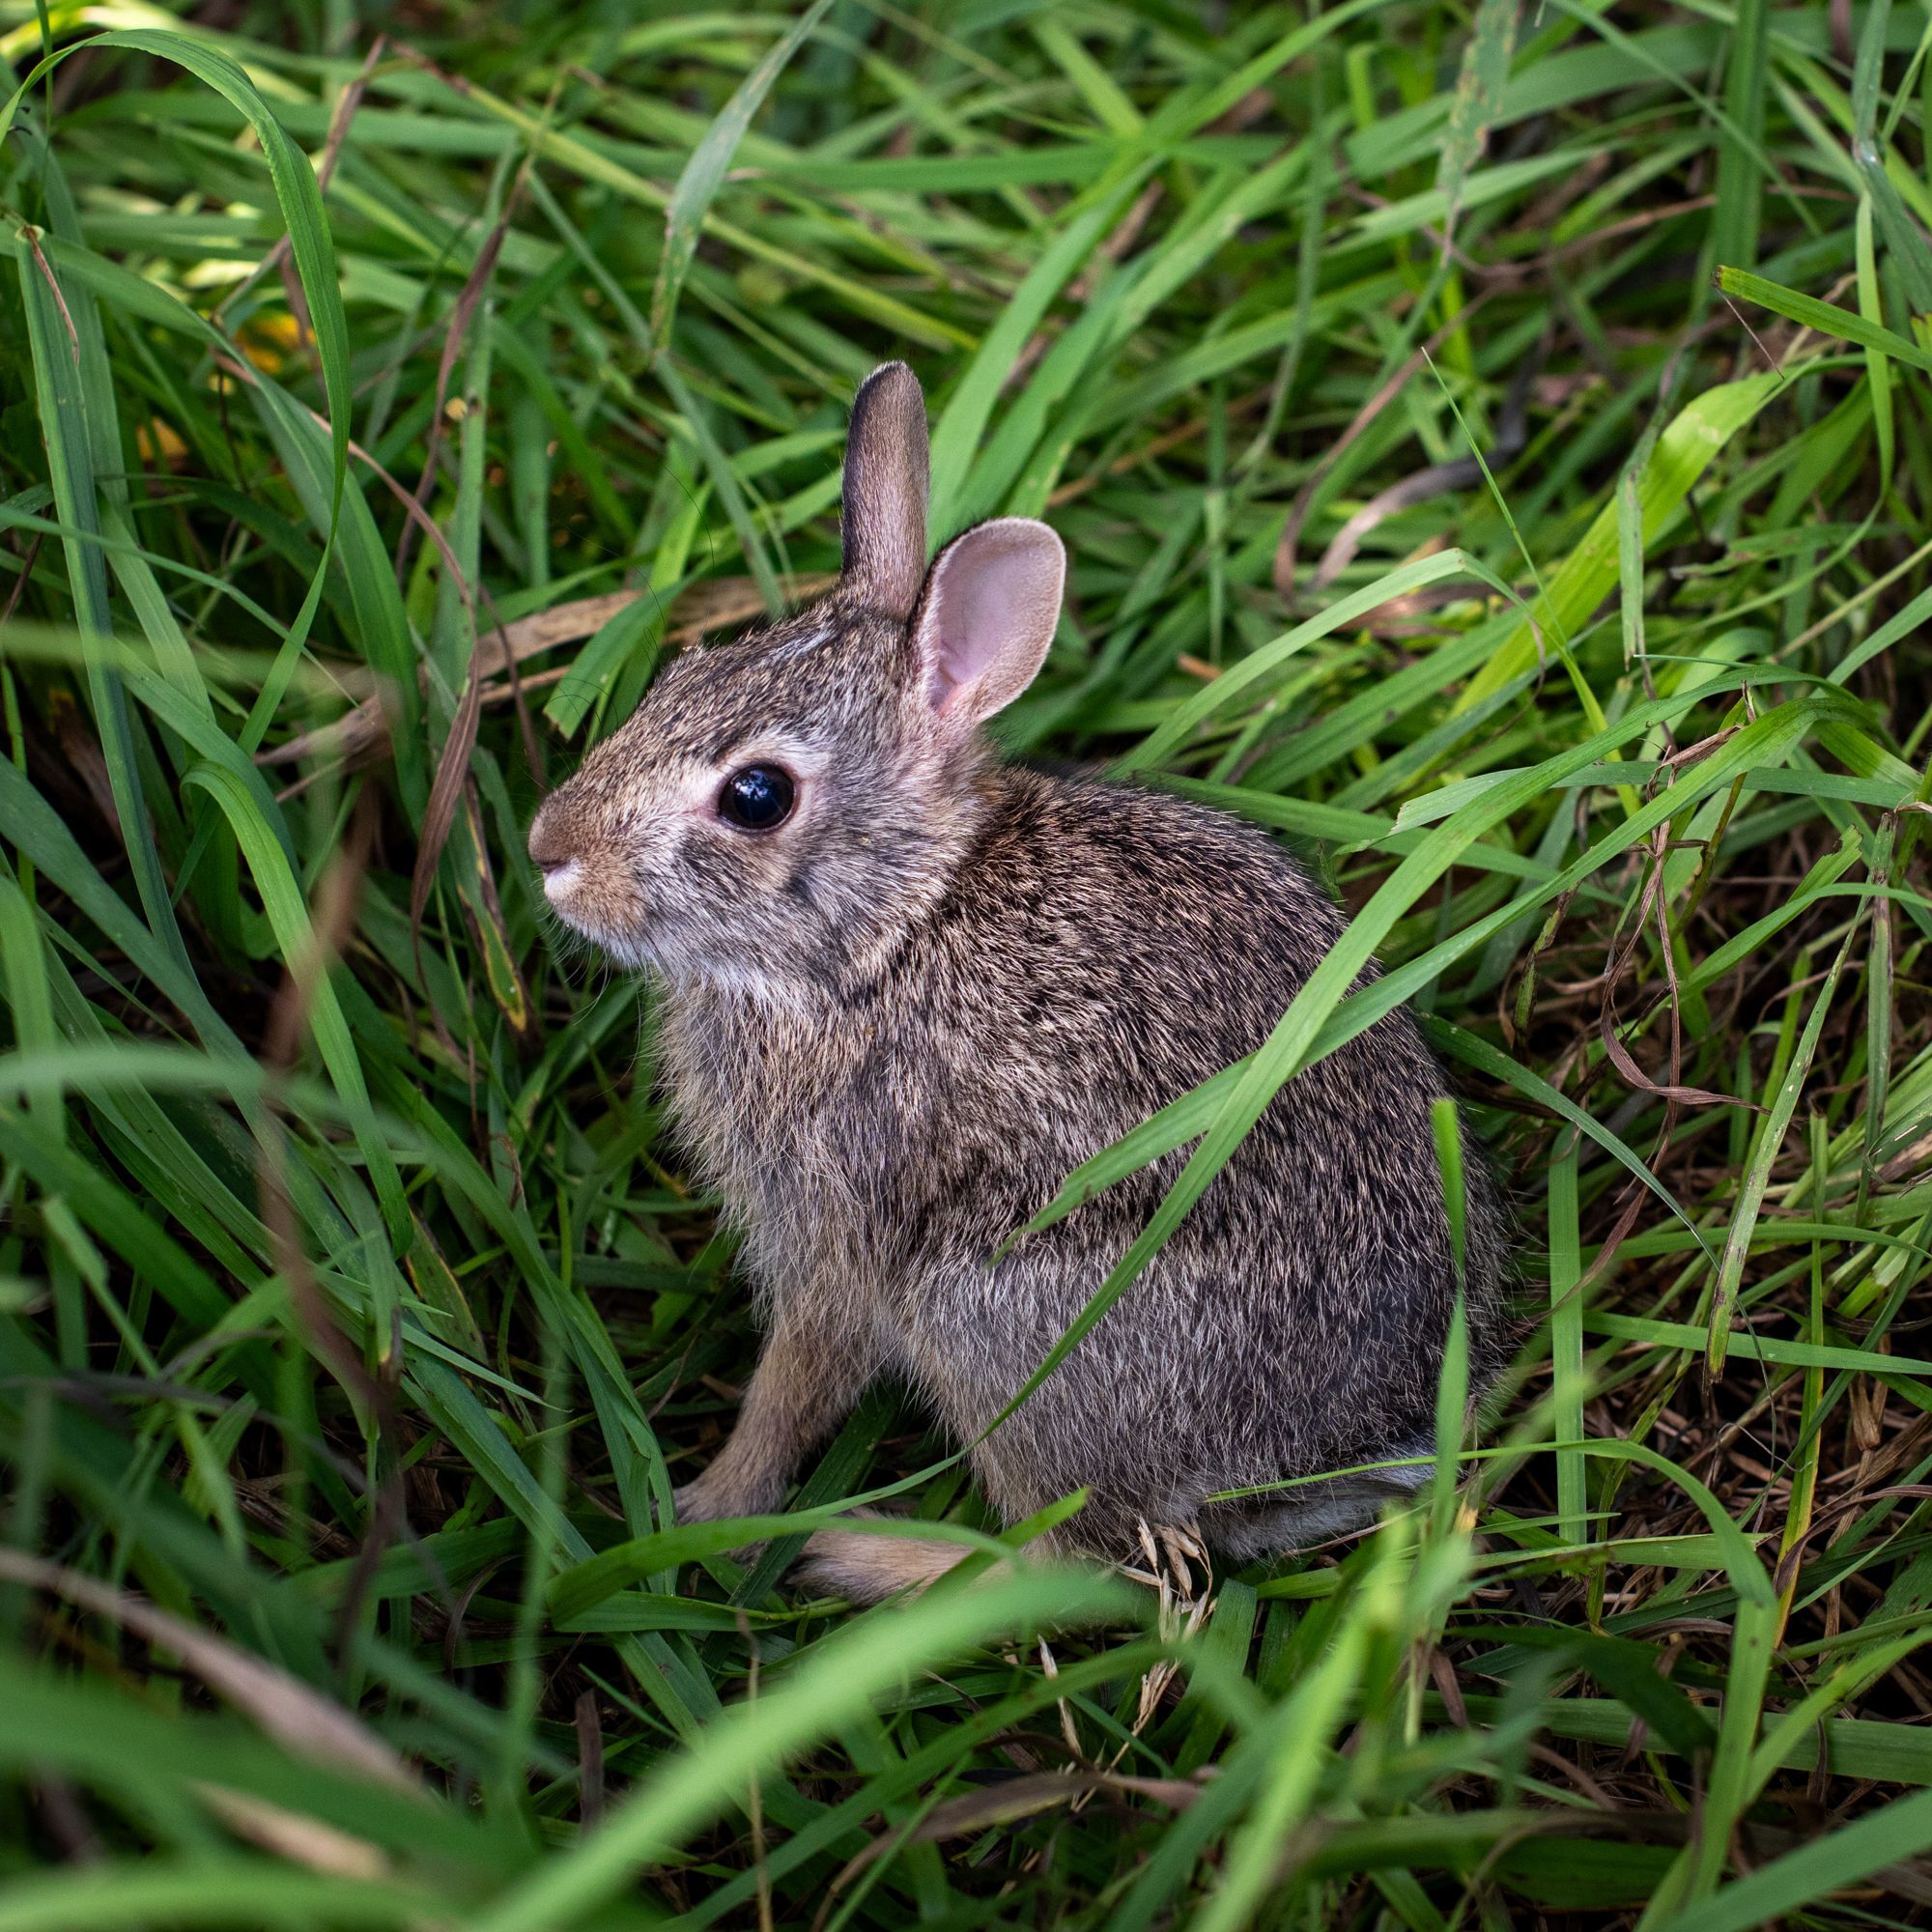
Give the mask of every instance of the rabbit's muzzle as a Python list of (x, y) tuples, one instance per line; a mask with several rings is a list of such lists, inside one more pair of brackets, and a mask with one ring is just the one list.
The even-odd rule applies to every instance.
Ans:
[(660, 831), (655, 837), (638, 826), (630, 812), (611, 814), (594, 790), (586, 790), (574, 779), (545, 799), (530, 828), (527, 851), (542, 876), (544, 894), (553, 911), (570, 927), (635, 967), (656, 954), (649, 937), (663, 925), (663, 893), (646, 890), (646, 854), (667, 858)]
[(558, 908), (581, 879), (582, 868), (583, 829), (573, 811), (567, 789), (553, 793), (542, 805), (531, 827), (528, 841), (529, 856), (542, 875), (547, 897)]

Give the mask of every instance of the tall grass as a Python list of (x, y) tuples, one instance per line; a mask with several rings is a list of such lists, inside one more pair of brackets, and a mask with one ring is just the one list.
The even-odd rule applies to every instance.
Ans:
[[(1922, 7), (1176, 5), (1151, 0), (735, 8), (35, 5), (2, 7), (0, 365), (0, 1932), (130, 1926), (1155, 1925), (1757, 1927), (1926, 1923), (1932, 1841), (1932, 1368), (1920, 1292), (1932, 1255), (1932, 1013), (1925, 987), (1932, 589), (1932, 27)], [(1519, 1202), (1531, 1317), (1506, 1407), (1421, 1510), (1354, 1544), (1232, 1575), (1155, 1549), (1151, 1586), (1017, 1571), (858, 1615), (785, 1586), (790, 1533), (747, 1567), (728, 1528), (661, 1529), (662, 1506), (721, 1441), (756, 1345), (724, 1237), (658, 1128), (648, 1000), (551, 942), (522, 837), (543, 785), (625, 717), (663, 653), (810, 590), (836, 565), (837, 466), (850, 391), (888, 354), (912, 359), (933, 399), (936, 536), (994, 511), (1049, 516), (1071, 550), (1070, 605), (1046, 674), (1005, 722), (1009, 749), (1136, 774), (1271, 826), (1322, 867), (1354, 923), (1266, 1045), (1071, 1177), (1062, 1204), (1176, 1147), (1190, 1165), (1109, 1288), (1121, 1293), (1280, 1084), (1404, 997), (1420, 1009)], [(810, 1469), (785, 1524), (904, 1479), (916, 1517), (970, 1541), (998, 1526), (916, 1406), (878, 1391)]]

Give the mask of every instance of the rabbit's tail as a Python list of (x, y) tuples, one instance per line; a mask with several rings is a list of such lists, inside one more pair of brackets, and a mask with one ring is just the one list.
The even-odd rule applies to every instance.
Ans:
[(802, 1584), (817, 1593), (840, 1596), (859, 1605), (876, 1603), (904, 1590), (921, 1590), (949, 1572), (973, 1552), (965, 1546), (839, 1530), (815, 1532), (808, 1541), (797, 1575)]

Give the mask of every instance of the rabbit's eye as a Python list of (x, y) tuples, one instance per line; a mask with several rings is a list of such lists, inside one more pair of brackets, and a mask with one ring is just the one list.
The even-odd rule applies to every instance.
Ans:
[(795, 801), (795, 785), (789, 774), (776, 765), (754, 764), (737, 770), (725, 781), (719, 796), (718, 809), (721, 816), (730, 823), (748, 831), (764, 832), (775, 829), (790, 816)]

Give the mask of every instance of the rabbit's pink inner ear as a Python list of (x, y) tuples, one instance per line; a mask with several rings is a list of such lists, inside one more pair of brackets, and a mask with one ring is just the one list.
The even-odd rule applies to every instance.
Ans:
[(1009, 518), (980, 525), (952, 542), (935, 562), (915, 629), (930, 703), (943, 720), (971, 725), (991, 717), (1018, 696), (1037, 674), (1057, 629), (1065, 574), (1065, 553), (1059, 537), (1046, 526), (1032, 519)]
[(868, 604), (902, 621), (912, 615), (925, 577), (929, 451), (923, 394), (917, 380), (905, 363), (893, 361), (872, 372), (855, 397), (845, 456), (841, 528), (844, 581)]

